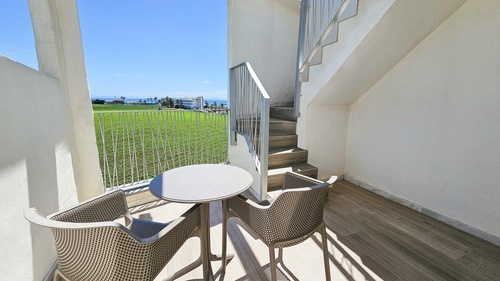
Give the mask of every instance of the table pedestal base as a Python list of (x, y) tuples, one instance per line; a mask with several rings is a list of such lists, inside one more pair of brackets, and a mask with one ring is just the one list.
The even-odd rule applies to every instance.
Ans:
[[(210, 240), (210, 220), (209, 203), (202, 203), (200, 207), (200, 226), (199, 231), (197, 236), (200, 238), (201, 253), (197, 260), (186, 266), (164, 280), (165, 281), (169, 281), (174, 280), (180, 277), (193, 270), (201, 265), (203, 266), (203, 280), (212, 281), (214, 280), (214, 277), (211, 265), (211, 261), (222, 261), (222, 255), (216, 255), (211, 253)], [(228, 262), (235, 256), (233, 254), (229, 254), (225, 257)]]

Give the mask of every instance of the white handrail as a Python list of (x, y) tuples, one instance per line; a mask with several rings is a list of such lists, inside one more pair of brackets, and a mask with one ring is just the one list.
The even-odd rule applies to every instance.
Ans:
[(248, 61), (230, 68), (229, 73), (229, 93), (230, 115), (230, 145), (236, 145), (237, 141), (237, 134), (242, 135), (245, 139), (256, 170), (260, 175), (260, 187), (267, 190), (268, 158), (269, 126), (270, 98), (262, 84)]

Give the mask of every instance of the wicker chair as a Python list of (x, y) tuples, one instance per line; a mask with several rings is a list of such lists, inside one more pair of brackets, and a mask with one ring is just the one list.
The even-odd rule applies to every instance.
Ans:
[(277, 264), (275, 256), (275, 248), (279, 248), (279, 260), (282, 260), (282, 248), (298, 244), (306, 240), (316, 232), (320, 232), (322, 237), (322, 250), (323, 250), (326, 279), (330, 281), (330, 273), (325, 224), (323, 220), (323, 211), (328, 192), (328, 186), (335, 181), (337, 177), (331, 177), (326, 183), (294, 173), (286, 172), (282, 191), (275, 198), (258, 203), (249, 200), (241, 196), (234, 197), (223, 202), (223, 262), (221, 271), (225, 272), (226, 265), (227, 231), (227, 220), (231, 217), (237, 217), (247, 225), (269, 248), (271, 275), (271, 279), (275, 281), (277, 277)]
[[(153, 280), (189, 237), (198, 232), (199, 222), (199, 205), (195, 205), (173, 222), (166, 224), (133, 218), (128, 211), (126, 200), (123, 191), (117, 190), (97, 197), (64, 211), (45, 217), (35, 208), (26, 209), (24, 213), (25, 218), (33, 223), (50, 228), (54, 238), (58, 263), (58, 268), (55, 273), (54, 280)], [(114, 221), (119, 218), (125, 218), (126, 226)]]

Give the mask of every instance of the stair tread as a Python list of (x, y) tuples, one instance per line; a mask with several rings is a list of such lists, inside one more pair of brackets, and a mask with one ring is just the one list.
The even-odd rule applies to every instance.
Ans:
[(297, 147), (287, 147), (283, 148), (277, 148), (269, 149), (269, 156), (274, 155), (282, 154), (287, 153), (293, 153), (302, 152), (306, 152), (307, 150)]
[[(284, 119), (279, 117), (275, 117), (271, 116), (270, 118), (269, 116), (269, 122), (277, 122), (292, 123), (296, 123), (296, 121), (292, 120)], [(243, 122), (247, 121), (248, 122), (252, 122), (256, 124), (260, 124), (260, 120), (258, 119), (245, 119), (241, 118), (243, 119), (238, 119)]]
[(273, 118), (277, 118), (294, 122), (298, 119), (294, 116), (294, 111), (293, 107), (285, 106), (272, 106), (270, 109), (270, 116)]
[(270, 107), (273, 108), (284, 109), (293, 110), (293, 107), (291, 106), (274, 106)]
[(270, 117), (270, 122), (277, 122), (292, 123), (296, 123), (296, 121), (284, 119), (277, 117)]
[[(297, 134), (286, 134), (279, 132), (274, 133), (274, 134), (270, 132), (269, 135), (270, 141), (277, 139), (290, 138), (298, 138)], [(261, 136), (258, 134), (257, 134), (256, 138), (252, 138), (254, 139), (256, 139)]]
[(317, 167), (307, 163), (299, 163), (301, 164), (297, 164), (286, 167), (271, 169), (268, 170), (268, 176), (278, 175), (283, 174), (286, 172), (298, 172), (312, 170), (317, 170)]
[(297, 134), (291, 134), (286, 132), (280, 131), (274, 131), (270, 130), (269, 133), (270, 138), (272, 136), (292, 136)]
[(282, 135), (276, 134), (278, 135), (273, 135), (269, 137), (280, 138), (286, 137), (291, 138), (296, 138), (298, 137), (297, 134), (290, 134)]

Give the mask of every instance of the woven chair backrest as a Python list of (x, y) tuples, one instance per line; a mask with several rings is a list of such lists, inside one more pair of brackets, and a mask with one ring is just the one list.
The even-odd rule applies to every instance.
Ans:
[(125, 195), (121, 189), (107, 194), (87, 201), (79, 204), (73, 207), (50, 216), (50, 219), (58, 221), (80, 223), (101, 222), (112, 221), (126, 214), (128, 211)]
[(265, 210), (261, 210), (261, 214), (252, 214), (259, 217), (265, 222), (261, 226), (268, 230), (260, 233), (267, 233), (264, 238), (266, 242), (270, 244), (283, 241), (289, 241), (301, 238), (309, 235), (313, 233), (323, 221), (323, 211), (328, 184), (322, 183), (309, 188), (303, 188), (287, 190), (282, 193), (277, 197), (269, 208)]

